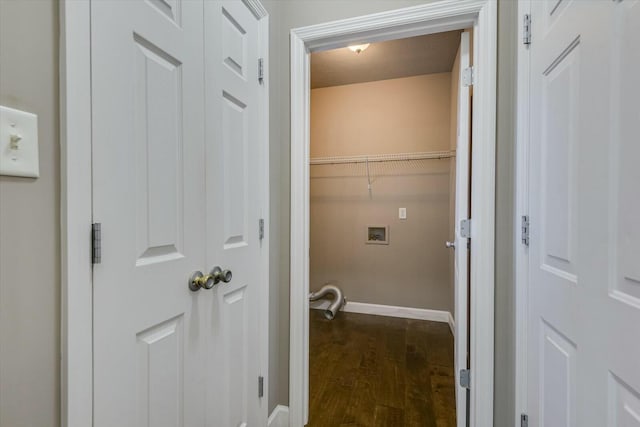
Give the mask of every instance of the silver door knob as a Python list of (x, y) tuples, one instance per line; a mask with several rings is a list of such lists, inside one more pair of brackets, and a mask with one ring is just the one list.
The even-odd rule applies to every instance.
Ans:
[(455, 242), (446, 241), (445, 244), (446, 247), (448, 248), (455, 249)]
[(213, 279), (215, 284), (220, 283), (218, 282), (229, 283), (232, 279), (232, 272), (229, 270), (223, 270), (219, 267), (217, 266), (211, 270), (210, 275)]
[(205, 276), (201, 271), (195, 271), (189, 278), (188, 286), (191, 291), (195, 292), (201, 289), (211, 289), (216, 283), (214, 277), (210, 274)]

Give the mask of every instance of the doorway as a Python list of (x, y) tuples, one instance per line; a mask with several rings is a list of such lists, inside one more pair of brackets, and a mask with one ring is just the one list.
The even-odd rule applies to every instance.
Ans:
[[(469, 218), (469, 134), (471, 85), (463, 78), (470, 68), (469, 45), (471, 29), (444, 32), (317, 52), (311, 54), (310, 191), (310, 391), (309, 425), (431, 425), (456, 426), (456, 393), (462, 406), (466, 408), (467, 388), (456, 389), (455, 370), (468, 369), (467, 338), (467, 279), (468, 263), (467, 238), (456, 235), (456, 217)], [(454, 350), (454, 332), (459, 341)]]
[[(474, 86), (473, 110), (476, 111), (471, 126), (475, 141), (469, 155), (474, 166), (471, 178), (471, 221), (467, 225), (471, 253), (470, 266), (470, 309), (469, 352), (474, 355), (470, 362), (470, 381), (468, 401), (470, 425), (491, 425), (493, 417), (493, 312), (495, 135), (495, 3), (479, 1), (455, 5), (451, 2), (442, 2), (304, 28), (292, 30), (291, 38), (292, 54), (291, 102), (292, 122), (291, 254), (290, 409), (290, 426), (304, 425), (308, 422), (309, 394), (309, 303), (310, 265), (308, 256), (310, 249), (310, 180), (311, 176), (310, 113), (311, 98), (310, 87), (310, 57), (312, 53), (357, 44), (370, 43), (472, 28), (475, 36), (472, 49), (475, 60), (474, 71), (470, 77)], [(467, 414), (467, 408), (459, 405), (457, 410)], [(371, 224), (383, 230), (385, 224)], [(456, 384), (460, 379), (460, 373), (456, 371)]]

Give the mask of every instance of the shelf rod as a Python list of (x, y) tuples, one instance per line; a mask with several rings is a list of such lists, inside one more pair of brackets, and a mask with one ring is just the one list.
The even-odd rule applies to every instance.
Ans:
[(420, 160), (433, 159), (443, 159), (455, 157), (455, 151), (440, 151), (438, 152), (424, 152), (408, 153), (390, 154), (363, 156), (343, 156), (310, 158), (310, 165), (344, 164), (377, 162), (398, 161)]

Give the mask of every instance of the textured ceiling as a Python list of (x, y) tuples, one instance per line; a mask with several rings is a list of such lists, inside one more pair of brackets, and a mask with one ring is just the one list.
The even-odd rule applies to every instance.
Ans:
[(373, 43), (366, 50), (358, 55), (347, 48), (316, 52), (311, 55), (311, 88), (318, 88), (412, 76), (451, 71), (460, 42), (460, 31), (453, 31), (409, 38)]

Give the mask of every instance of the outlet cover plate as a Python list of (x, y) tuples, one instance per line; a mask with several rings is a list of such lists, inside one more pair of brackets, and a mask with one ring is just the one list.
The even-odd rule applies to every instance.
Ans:
[(38, 130), (37, 115), (30, 113), (6, 107), (0, 105), (0, 175), (39, 178), (38, 135)]

